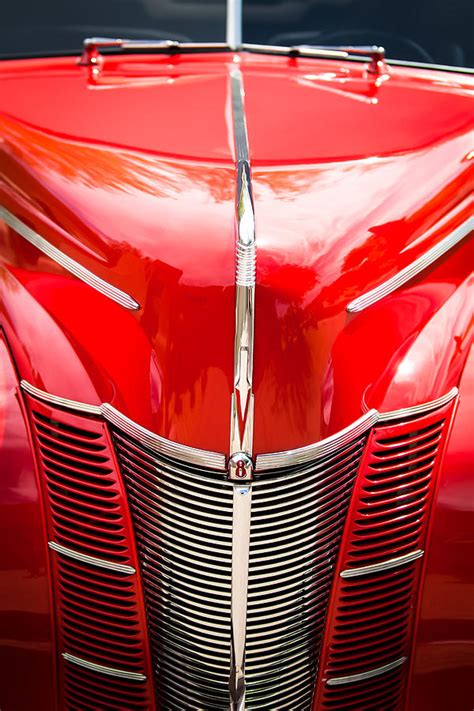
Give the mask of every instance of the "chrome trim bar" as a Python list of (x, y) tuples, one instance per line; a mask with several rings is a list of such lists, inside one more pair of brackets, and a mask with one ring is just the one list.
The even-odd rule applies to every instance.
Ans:
[(379, 418), (379, 413), (374, 409), (365, 414), (355, 422), (339, 432), (319, 442), (297, 449), (258, 455), (256, 459), (256, 471), (281, 468), (294, 465), (307, 463), (314, 460), (331, 454), (363, 434), (373, 426)]
[(85, 66), (97, 66), (101, 60), (100, 49), (115, 49), (121, 51), (150, 51), (166, 53), (184, 53), (196, 51), (225, 51), (229, 49), (228, 43), (208, 42), (181, 42), (172, 40), (132, 39), (101, 37), (91, 37), (85, 39), (83, 43), (83, 52), (79, 64)]
[(375, 564), (357, 568), (347, 569), (340, 573), (340, 577), (347, 579), (379, 572), (402, 566), (420, 558), (424, 555), (424, 551), (420, 549), (419, 550)]
[(380, 413), (379, 419), (381, 423), (389, 421), (403, 419), (408, 417), (412, 417), (424, 414), (441, 407), (447, 404), (458, 395), (458, 387), (453, 387), (448, 393), (432, 401), (415, 406), (404, 408), (399, 410), (382, 413)]
[(242, 41), (242, 0), (227, 0), (226, 17), (226, 41), (228, 46), (233, 50), (237, 50), (240, 48)]
[(269, 54), (278, 54), (293, 57), (318, 57), (343, 60), (355, 58), (369, 58), (370, 62), (368, 71), (373, 74), (380, 75), (386, 72), (385, 59), (385, 51), (384, 47), (375, 45), (367, 46), (335, 46), (301, 45), (287, 46), (243, 43), (239, 49), (250, 52)]
[(121, 564), (87, 555), (73, 550), (63, 546), (53, 541), (49, 541), (48, 544), (49, 548), (59, 554), (94, 566), (112, 570), (118, 572), (125, 573), (131, 575), (136, 573), (136, 570), (131, 566)]
[(132, 310), (137, 310), (141, 307), (138, 302), (126, 293), (106, 282), (54, 246), (35, 231), (6, 209), (0, 205), (0, 219), (4, 221), (9, 227), (63, 268), (93, 288), (125, 308)]
[(425, 414), (446, 405), (458, 395), (458, 387), (453, 387), (448, 393), (435, 400), (418, 405), (384, 413), (381, 413), (375, 409), (371, 409), (355, 422), (339, 432), (319, 442), (297, 449), (257, 455), (256, 460), (255, 471), (274, 469), (279, 469), (297, 464), (303, 464), (325, 456), (342, 447), (356, 437), (362, 434), (377, 423), (383, 424), (387, 422), (414, 417)]
[(127, 417), (108, 403), (104, 403), (98, 406), (89, 405), (49, 394), (37, 388), (23, 379), (20, 386), (24, 391), (36, 398), (53, 405), (93, 415), (101, 416), (106, 420), (154, 451), (165, 456), (196, 465), (222, 471), (226, 471), (226, 458), (223, 454), (202, 450), (174, 442), (155, 434), (136, 423)]
[(329, 678), (326, 683), (329, 686), (336, 686), (354, 683), (357, 682), (375, 677), (385, 674), (401, 666), (407, 661), (407, 657), (405, 656), (390, 663), (374, 669), (362, 673), (341, 677)]
[(466, 220), (447, 236), (417, 259), (398, 273), (378, 286), (353, 300), (347, 305), (346, 309), (348, 313), (357, 313), (379, 301), (408, 282), (426, 269), (452, 249), (459, 243), (467, 237), (474, 228), (474, 218), (471, 217)]
[(94, 671), (107, 675), (126, 679), (134, 681), (146, 681), (147, 677), (141, 673), (129, 671), (113, 668), (95, 663), (70, 654), (66, 652), (61, 654), (66, 661), (85, 668)]
[[(234, 362), (234, 386), (231, 403), (230, 455), (227, 478), (234, 483), (232, 523), (231, 665), (230, 680), (230, 710), (235, 711), (245, 711), (245, 655), (247, 620), (247, 608), (253, 468), (252, 456), (253, 446), (254, 411), (253, 376), (256, 263), (255, 220), (252, 194), (248, 137), (245, 116), (243, 79), (240, 70), (234, 70), (230, 74), (231, 83), (237, 175), (236, 216), (236, 279)], [(234, 12), (241, 11), (241, 1), (230, 2)]]
[(22, 380), (20, 384), (22, 389), (29, 394), (34, 397), (50, 404), (68, 409), (74, 410), (88, 414), (100, 416), (101, 414), (101, 407), (87, 404), (61, 397), (52, 395), (30, 384), (29, 382)]

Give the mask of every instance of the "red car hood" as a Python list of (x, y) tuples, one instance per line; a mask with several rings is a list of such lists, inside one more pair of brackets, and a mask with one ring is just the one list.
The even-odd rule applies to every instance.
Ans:
[(458, 381), (468, 343), (468, 244), (459, 247), (428, 273), (361, 314), (348, 315), (347, 302), (395, 274), (465, 220), (468, 213), (471, 106), (466, 76), (412, 69), (391, 69), (390, 78), (366, 75), (362, 64), (228, 54), (191, 56), (108, 58), (98, 77), (72, 59), (5, 61), (0, 69), (0, 204), (90, 271), (131, 295), (141, 308), (130, 312), (69, 274), (0, 222), (2, 320), (22, 376), (50, 393), (92, 404), (108, 401), (131, 418), (160, 435), (201, 448), (227, 452), (233, 372), (235, 231), (234, 214), (236, 179), (229, 74), (238, 61), (243, 74), (256, 214), (257, 262), (255, 370), (255, 449), (257, 453), (303, 446), (335, 432), (359, 417), (364, 408), (395, 409), (438, 397)]

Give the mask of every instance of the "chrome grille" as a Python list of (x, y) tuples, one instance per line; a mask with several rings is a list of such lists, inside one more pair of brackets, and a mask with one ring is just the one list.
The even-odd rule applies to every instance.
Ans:
[(229, 706), (229, 663), (231, 596), (232, 485), (225, 480), (225, 473), (201, 471), (160, 457), (116, 431), (114, 436), (117, 453), (127, 487), (141, 561), (158, 695), (164, 709), (201, 709), (221, 711)]
[[(233, 483), (226, 481), (226, 473), (201, 469), (165, 458), (122, 432), (114, 430), (114, 441), (129, 498), (141, 562), (158, 695), (164, 709), (222, 711), (229, 708)], [(334, 453), (312, 462), (276, 471), (260, 471), (253, 485), (250, 551), (246, 656), (246, 709), (306, 711), (311, 707), (318, 656), (337, 552), (350, 497), (366, 438), (364, 434)]]

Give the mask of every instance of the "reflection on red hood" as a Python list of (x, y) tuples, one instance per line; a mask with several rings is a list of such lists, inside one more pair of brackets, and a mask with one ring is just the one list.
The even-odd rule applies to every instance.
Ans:
[(469, 207), (469, 136), (471, 113), (468, 79), (460, 75), (411, 69), (391, 69), (390, 78), (366, 75), (362, 64), (277, 57), (223, 54), (214, 55), (107, 58), (98, 78), (71, 59), (8, 61), (0, 69), (0, 203), (77, 261), (138, 300), (142, 309), (131, 313), (75, 279), (4, 226), (0, 226), (2, 315), (22, 376), (52, 393), (91, 403), (110, 401), (128, 416), (162, 436), (200, 448), (227, 451), (233, 374), (235, 157), (230, 97), (230, 72), (239, 60), (244, 78), (256, 217), (257, 247), (255, 390), (255, 452), (299, 447), (331, 434), (359, 417), (363, 407), (394, 409), (437, 397), (456, 383), (467, 351), (469, 314), (466, 305), (468, 243), (408, 286), (359, 315), (346, 314), (347, 302), (402, 269), (467, 218)]

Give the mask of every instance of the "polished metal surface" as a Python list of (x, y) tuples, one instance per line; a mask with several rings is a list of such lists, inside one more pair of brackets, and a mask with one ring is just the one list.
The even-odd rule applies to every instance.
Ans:
[(357, 577), (379, 572), (390, 569), (400, 567), (420, 558), (424, 555), (424, 550), (417, 550), (410, 553), (400, 556), (392, 558), (383, 562), (366, 566), (346, 569), (339, 574), (344, 579)]
[(65, 652), (62, 655), (66, 661), (93, 671), (103, 674), (135, 681), (146, 681), (147, 677), (141, 673), (124, 670), (113, 668), (95, 663)]
[[(333, 453), (282, 472), (261, 472), (253, 481), (229, 479), (225, 474), (164, 458), (114, 426), (111, 432), (131, 508), (139, 551), (158, 694), (169, 711), (178, 711), (190, 707), (216, 711), (226, 709), (308, 711), (314, 690), (316, 666), (338, 548), (354, 483), (368, 434), (362, 433)], [(229, 672), (232, 668), (231, 683), (229, 695)]]
[(395, 275), (378, 286), (350, 302), (347, 307), (347, 312), (352, 313), (357, 313), (363, 310), (384, 298), (414, 278), (442, 257), (468, 236), (474, 228), (474, 218), (470, 217), (437, 244)]
[(206, 451), (183, 445), (161, 437), (142, 427), (128, 418), (107, 402), (98, 406), (90, 405), (52, 395), (32, 385), (23, 379), (21, 385), (22, 389), (34, 397), (53, 405), (89, 414), (98, 415), (117, 426), (137, 439), (143, 444), (164, 455), (177, 458), (182, 461), (224, 471), (226, 467), (226, 458), (224, 454)]
[[(246, 647), (247, 607), (251, 521), (253, 464), (251, 458), (253, 450), (254, 408), (253, 379), (256, 257), (255, 220), (252, 193), (248, 140), (245, 113), (243, 78), (239, 69), (231, 72), (232, 101), (236, 158), (236, 283), (234, 354), (234, 387), (231, 403), (230, 457), (228, 468), (229, 480), (234, 481), (232, 519), (232, 565), (231, 632), (230, 708), (234, 711), (243, 711), (246, 706), (245, 653)], [(235, 11), (240, 2), (231, 3)]]
[(100, 49), (115, 49), (121, 51), (141, 51), (171, 53), (184, 53), (198, 51), (224, 51), (230, 48), (227, 43), (207, 42), (182, 42), (171, 40), (157, 40), (137, 39), (133, 40), (120, 38), (93, 37), (84, 39), (83, 46), (83, 53), (79, 63), (85, 66), (95, 66), (99, 64), (101, 60)]
[(368, 71), (377, 75), (383, 74), (386, 70), (385, 63), (385, 48), (376, 45), (368, 46), (330, 46), (304, 45), (286, 46), (261, 44), (243, 43), (240, 48), (244, 51), (269, 54), (277, 54), (293, 56), (310, 57), (318, 57), (343, 60), (353, 58), (369, 58), (370, 62)]
[(227, 0), (226, 15), (226, 39), (227, 43), (232, 50), (238, 50), (242, 41), (242, 0)]
[(101, 415), (101, 410), (100, 406), (96, 406), (83, 403), (53, 395), (42, 390), (30, 384), (29, 382), (22, 380), (20, 384), (23, 390), (32, 396), (44, 402), (46, 402), (52, 405), (93, 415)]
[(376, 423), (379, 418), (379, 413), (374, 409), (365, 414), (355, 422), (339, 432), (319, 442), (300, 448), (292, 450), (257, 455), (255, 471), (279, 469), (306, 463), (316, 459), (320, 457), (329, 455), (337, 451), (353, 439), (366, 432)]
[(372, 428), (377, 422), (384, 423), (389, 421), (405, 419), (422, 415), (446, 405), (458, 395), (458, 390), (455, 386), (449, 392), (437, 399), (418, 405), (393, 411), (381, 413), (375, 409), (368, 410), (361, 418), (338, 433), (316, 443), (292, 450), (286, 450), (279, 452), (260, 454), (256, 456), (255, 472), (266, 469), (279, 469), (303, 463), (335, 451), (353, 437)]
[(404, 656), (390, 663), (368, 671), (366, 672), (356, 674), (342, 677), (337, 677), (329, 679), (326, 682), (328, 686), (336, 686), (354, 683), (382, 675), (387, 673), (401, 666), (407, 661), (407, 657)]
[(130, 566), (87, 555), (63, 546), (53, 541), (49, 541), (48, 544), (49, 548), (59, 554), (94, 566), (111, 570), (131, 575), (136, 573), (134, 568)]
[(394, 411), (381, 413), (379, 417), (381, 423), (413, 417), (425, 414), (431, 411), (442, 407), (447, 404), (458, 395), (458, 387), (453, 387), (448, 393), (432, 401), (418, 405)]
[(219, 711), (229, 707), (229, 684), (231, 641), (232, 547), (232, 532), (234, 484), (227, 479), (225, 474), (169, 460), (113, 427), (114, 444), (126, 489), (135, 530), (145, 597), (157, 694), (164, 708), (175, 711), (191, 708)]
[(101, 406), (101, 412), (104, 418), (145, 445), (157, 452), (166, 456), (173, 457), (181, 461), (218, 470), (225, 470), (226, 464), (226, 458), (224, 454), (217, 453), (198, 449), (185, 445), (177, 443), (159, 436), (144, 428), (125, 416), (111, 405), (106, 403)]
[(0, 206), (0, 220), (2, 220), (18, 234), (66, 270), (90, 286), (127, 309), (136, 310), (140, 308), (138, 302), (129, 295), (100, 278), (54, 246), (31, 228), (2, 206)]

